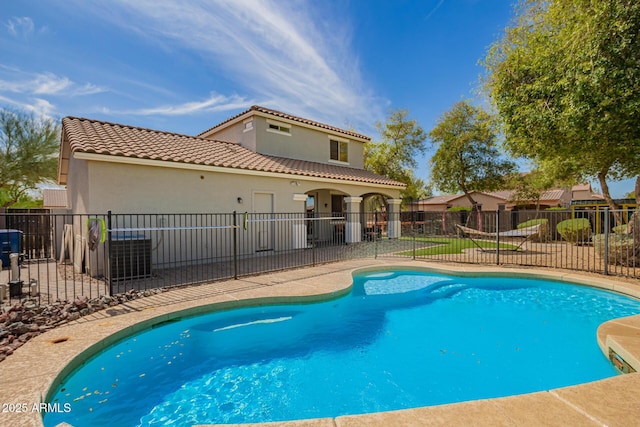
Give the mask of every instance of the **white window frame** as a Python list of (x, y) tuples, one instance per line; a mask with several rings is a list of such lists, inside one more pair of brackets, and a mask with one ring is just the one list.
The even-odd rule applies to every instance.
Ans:
[[(349, 140), (347, 139), (331, 135), (328, 135), (329, 141), (329, 162), (344, 165), (349, 165)], [(336, 141), (338, 144), (338, 159), (331, 159), (331, 146), (333, 141)], [(340, 160), (340, 154), (341, 150), (340, 149), (343, 144), (347, 145), (346, 146), (346, 161)]]
[(253, 131), (254, 127), (253, 126), (253, 119), (254, 118), (244, 119), (243, 124), (244, 128), (243, 129), (243, 133), (246, 132)]
[(267, 125), (267, 132), (276, 133), (282, 135), (291, 136), (291, 125), (286, 123), (281, 122), (268, 119), (266, 119)]

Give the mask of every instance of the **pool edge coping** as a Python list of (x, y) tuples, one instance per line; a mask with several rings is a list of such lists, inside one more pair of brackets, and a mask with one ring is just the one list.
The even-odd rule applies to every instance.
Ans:
[[(171, 306), (191, 303), (196, 305), (168, 311), (127, 325), (127, 319), (132, 320), (130, 313), (119, 315), (121, 327), (89, 344), (70, 358), (61, 369), (54, 373), (44, 372), (38, 376), (47, 378), (45, 388), (41, 380), (38, 392), (40, 400), (50, 397), (61, 380), (69, 373), (83, 363), (81, 359), (94, 355), (101, 349), (128, 335), (135, 333), (167, 320), (199, 314), (215, 309), (220, 310), (277, 303), (310, 303), (338, 298), (348, 293), (352, 288), (354, 275), (387, 269), (415, 270), (462, 276), (494, 276), (505, 277), (514, 276), (556, 281), (609, 290), (640, 299), (640, 286), (617, 281), (613, 278), (585, 276), (575, 272), (559, 271), (532, 271), (525, 268), (505, 268), (498, 266), (488, 266), (430, 265), (423, 261), (378, 260), (357, 265), (338, 271), (342, 279), (349, 278), (348, 284), (342, 283), (336, 284), (331, 291), (301, 295), (292, 293), (284, 295), (237, 298), (224, 298), (239, 292), (232, 290), (222, 296), (220, 301), (210, 302), (174, 302)], [(59, 333), (62, 328), (78, 326), (78, 324), (95, 322), (91, 319), (87, 322), (76, 322), (45, 333), (37, 337), (39, 342), (48, 341), (46, 337)], [(0, 372), (4, 371), (5, 365), (19, 356), (13, 355), (0, 364)], [(598, 343), (604, 351), (603, 346), (608, 344), (610, 334), (604, 336), (604, 344), (600, 344), (601, 338), (598, 331)], [(15, 352), (21, 356), (28, 350), (29, 342)], [(548, 391), (552, 392), (569, 388), (579, 388), (592, 383), (587, 383)], [(337, 273), (333, 270), (316, 276), (322, 277)], [(39, 423), (25, 424), (43, 426), (42, 419), (38, 417)], [(344, 419), (356, 416), (333, 417), (332, 420)], [(299, 280), (291, 280), (283, 283), (291, 285)], [(402, 411), (413, 411), (420, 408), (399, 410)], [(621, 321), (614, 319), (603, 324)], [(527, 394), (510, 397), (530, 396)], [(460, 405), (468, 402), (449, 404)], [(289, 288), (290, 292), (298, 288)]]

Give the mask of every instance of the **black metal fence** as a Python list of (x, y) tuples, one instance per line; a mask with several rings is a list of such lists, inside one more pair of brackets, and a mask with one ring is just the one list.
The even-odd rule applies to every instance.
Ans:
[(134, 289), (140, 291), (208, 282), (349, 259), (384, 256), (451, 262), (519, 265), (559, 268), (640, 278), (638, 251), (640, 226), (628, 228), (629, 212), (576, 211), (404, 212), (398, 215), (381, 212), (348, 214), (284, 213), (105, 214), (87, 215), (11, 211), (0, 214), (3, 269), (0, 273), (0, 302), (6, 304), (20, 299), (42, 304), (84, 296), (91, 298), (125, 292)]

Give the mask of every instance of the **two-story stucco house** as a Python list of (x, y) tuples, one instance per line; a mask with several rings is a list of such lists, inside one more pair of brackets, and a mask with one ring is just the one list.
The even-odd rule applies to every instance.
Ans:
[(111, 211), (115, 213), (208, 213), (217, 212), (304, 213), (311, 205), (319, 213), (345, 213), (345, 242), (360, 242), (363, 233), (362, 218), (363, 200), (373, 195), (381, 195), (387, 200), (390, 217), (399, 219), (390, 222), (388, 228), (389, 237), (399, 237), (400, 229), (399, 218), (400, 194), (403, 184), (364, 170), (363, 151), (370, 138), (361, 134), (257, 106), (253, 107), (196, 136), (189, 136), (81, 118), (69, 117), (63, 119), (58, 182), (66, 186), (69, 208), (72, 213), (95, 214)]

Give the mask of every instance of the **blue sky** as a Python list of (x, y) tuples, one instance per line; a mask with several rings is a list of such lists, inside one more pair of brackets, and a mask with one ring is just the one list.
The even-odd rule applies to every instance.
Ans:
[[(0, 14), (0, 106), (27, 110), (58, 119), (70, 115), (194, 135), (256, 104), (344, 128), (353, 129), (378, 139), (375, 122), (384, 122), (390, 110), (405, 109), (427, 132), (457, 100), (477, 99), (478, 78), (484, 72), (479, 63), (491, 43), (498, 39), (513, 15), (512, 2), (499, 0), (215, 0), (170, 1), (166, 0), (22, 0), (1, 3)], [(633, 189), (629, 181), (611, 186), (615, 198)], [(416, 174), (428, 181), (428, 155), (421, 159)]]

